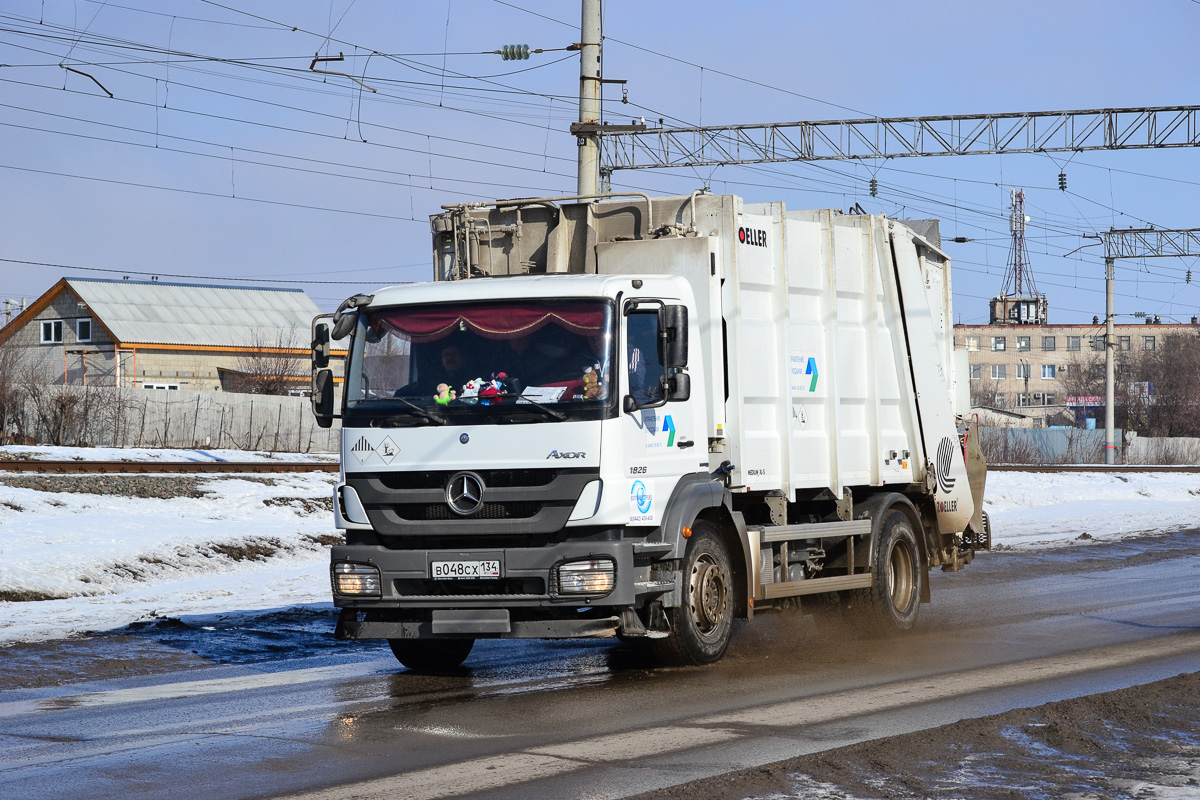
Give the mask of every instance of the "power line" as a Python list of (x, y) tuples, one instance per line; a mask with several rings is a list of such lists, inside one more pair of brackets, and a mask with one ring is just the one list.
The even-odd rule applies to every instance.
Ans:
[[(196, 280), (270, 283), (283, 284), (340, 285), (361, 285), (362, 281), (310, 280), (270, 279), (247, 277), (220, 277), (186, 274), (179, 274), (121, 269), (80, 266), (0, 257), (0, 262), (57, 269), (116, 274), (165, 277)], [(411, 283), (411, 281), (398, 281), (396, 285)]]
[[(869, 116), (875, 115), (857, 109), (790, 90), (774, 85), (741, 76), (690, 61), (606, 35), (604, 41), (612, 41), (618, 44), (691, 67), (699, 69), (762, 88), (768, 89), (821, 104)], [(576, 29), (575, 25), (530, 10), (502, 0), (493, 0), (498, 4), (562, 25)]]
[(399, 221), (427, 223), (426, 220), (378, 213), (309, 205), (298, 203), (242, 196), (176, 187), (171, 187), (107, 178), (102, 178), (48, 170), (43, 170), (0, 163), (0, 168), (29, 173), (62, 177), (123, 186), (181, 193), (190, 195), (234, 200), (300, 209)]

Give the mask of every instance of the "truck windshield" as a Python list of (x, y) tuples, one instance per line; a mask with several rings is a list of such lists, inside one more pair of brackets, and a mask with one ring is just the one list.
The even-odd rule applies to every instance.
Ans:
[(611, 302), (598, 300), (556, 301), (520, 300), (409, 306), (373, 310), (361, 315), (347, 369), (346, 410), (349, 423), (356, 418), (396, 425), (464, 424), (555, 421), (599, 418), (614, 406), (611, 373), (613, 342), (613, 310)]

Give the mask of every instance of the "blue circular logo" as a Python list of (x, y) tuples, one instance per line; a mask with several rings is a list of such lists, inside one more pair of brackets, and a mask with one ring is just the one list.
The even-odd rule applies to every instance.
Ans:
[(466, 433), (462, 433), (459, 438), (460, 443), (465, 444), (469, 442), (469, 435)]
[(652, 503), (652, 499), (647, 492), (646, 487), (642, 481), (639, 480), (634, 482), (631, 492), (631, 497), (633, 498), (640, 513), (644, 514), (648, 512)]

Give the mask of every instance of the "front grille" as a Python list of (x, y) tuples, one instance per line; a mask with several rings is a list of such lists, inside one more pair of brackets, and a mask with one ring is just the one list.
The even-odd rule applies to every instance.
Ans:
[(446, 521), (468, 519), (527, 519), (535, 516), (542, 510), (542, 504), (534, 502), (509, 502), (507, 503), (484, 503), (478, 511), (470, 515), (460, 515), (453, 511), (447, 503), (425, 504), (399, 504), (395, 506), (396, 516), (409, 521)]
[(541, 596), (545, 594), (545, 582), (540, 578), (512, 578), (495, 580), (436, 580), (404, 579), (394, 580), (395, 593), (403, 597), (458, 597), (481, 596)]
[[(559, 475), (561, 471), (553, 469), (518, 469), (514, 470), (479, 470), (475, 471), (489, 488), (536, 487), (550, 485)], [(396, 473), (379, 473), (375, 476), (385, 488), (393, 490), (433, 489), (444, 490), (450, 478), (460, 470), (452, 471), (431, 471)]]
[(543, 534), (561, 530), (586, 485), (600, 476), (596, 468), (559, 468), (541, 469), (481, 469), (471, 470), (483, 480), (483, 506), (474, 514), (461, 516), (448, 506), (445, 487), (458, 470), (347, 473), (346, 481), (357, 493), (375, 531), (390, 536), (435, 535), (485, 535), (490, 536)]

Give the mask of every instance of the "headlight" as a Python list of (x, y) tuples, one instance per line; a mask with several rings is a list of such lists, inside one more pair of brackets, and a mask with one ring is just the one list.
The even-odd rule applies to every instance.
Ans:
[(370, 596), (377, 597), (381, 596), (381, 580), (378, 568), (371, 565), (348, 562), (335, 562), (331, 568), (332, 589), (335, 595), (344, 596)]
[(559, 594), (605, 594), (612, 591), (615, 585), (615, 563), (606, 557), (562, 563), (556, 568), (557, 588)]

